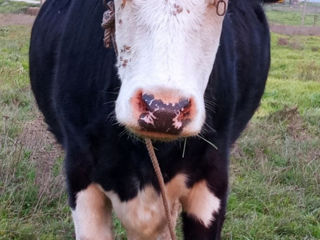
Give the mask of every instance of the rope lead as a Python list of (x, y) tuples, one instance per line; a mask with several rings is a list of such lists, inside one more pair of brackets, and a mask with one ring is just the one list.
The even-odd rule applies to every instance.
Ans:
[(172, 240), (176, 240), (175, 231), (170, 209), (164, 181), (159, 164), (153, 147), (152, 142), (149, 138), (145, 138), (145, 141), (148, 152), (151, 159), (154, 170), (156, 174), (157, 178), (159, 184), (162, 197), (162, 199), (168, 223), (168, 226), (170, 234)]

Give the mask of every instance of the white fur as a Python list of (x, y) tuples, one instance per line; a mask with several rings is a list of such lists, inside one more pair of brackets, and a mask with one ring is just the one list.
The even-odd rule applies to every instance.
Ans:
[(220, 208), (220, 199), (218, 198), (212, 193), (208, 189), (206, 181), (201, 181), (195, 184), (190, 191), (186, 199), (184, 199), (183, 204), (184, 210), (190, 215), (191, 215), (200, 221), (203, 225), (207, 227), (207, 228), (211, 226), (211, 223), (215, 220), (213, 214), (218, 212)]
[(90, 184), (86, 189), (82, 191), (77, 194), (76, 203), (76, 208), (72, 211), (72, 215), (75, 228), (76, 240), (113, 240), (112, 225), (111, 204), (104, 194), (96, 184)]
[[(105, 192), (105, 193), (112, 203), (114, 211), (127, 231), (127, 236), (129, 240), (168, 240), (168, 234), (167, 221), (161, 195), (157, 193), (153, 186), (148, 185), (138, 193), (136, 197), (123, 203), (119, 198), (117, 194), (112, 191)], [(188, 191), (185, 184), (186, 180), (186, 176), (182, 174), (179, 174), (169, 182), (166, 186), (168, 196), (169, 206), (171, 210), (172, 218), (175, 224), (179, 213), (180, 203), (180, 197), (186, 195)]]
[[(110, 199), (115, 213), (127, 231), (127, 236), (129, 240), (165, 240), (170, 239), (168, 234), (167, 221), (161, 197), (152, 186), (149, 185), (138, 192), (137, 196), (130, 200), (124, 202), (120, 200), (118, 195), (112, 191), (105, 192), (106, 196)], [(186, 184), (187, 180), (187, 176), (183, 174), (179, 174), (166, 184), (166, 190), (168, 198), (168, 201), (174, 223), (175, 225), (181, 206), (184, 212), (193, 217), (203, 224), (205, 227), (209, 228), (214, 220), (213, 214), (218, 212), (220, 208), (220, 200), (208, 189), (207, 182), (204, 180), (195, 184), (189, 189)]]
[(173, 90), (175, 95), (184, 98), (193, 98), (196, 106), (196, 113), (190, 124), (184, 129), (181, 135), (196, 135), (201, 130), (205, 117), (204, 94), (213, 65), (219, 44), (222, 27), (223, 17), (216, 15), (216, 7), (212, 5), (211, 0), (127, 0), (124, 8), (121, 0), (115, 0), (116, 18), (116, 39), (119, 55), (117, 64), (122, 85), (116, 104), (116, 116), (118, 121), (127, 126), (135, 128), (138, 120), (134, 118), (130, 100), (138, 90), (151, 94), (160, 91)]

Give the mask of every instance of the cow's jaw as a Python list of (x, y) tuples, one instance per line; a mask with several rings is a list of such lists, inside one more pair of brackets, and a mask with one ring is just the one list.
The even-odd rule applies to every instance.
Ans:
[[(116, 117), (119, 122), (137, 134), (155, 138), (175, 138), (196, 135), (200, 132), (205, 119), (205, 113), (204, 94), (213, 65), (218, 48), (222, 29), (223, 17), (217, 15), (216, 6), (211, 2), (215, 0), (127, 0), (125, 4), (120, 0), (115, 0), (116, 20), (116, 39), (119, 56), (117, 63), (118, 71), (122, 84), (116, 104)], [(146, 104), (145, 99), (149, 96), (161, 101), (166, 109), (164, 114), (154, 114), (159, 108)], [(189, 114), (181, 114), (187, 109), (178, 103), (187, 99), (190, 103), (187, 110)], [(172, 122), (172, 126), (163, 125), (159, 116), (164, 118), (164, 121)], [(171, 105), (178, 106), (177, 109), (171, 109)]]

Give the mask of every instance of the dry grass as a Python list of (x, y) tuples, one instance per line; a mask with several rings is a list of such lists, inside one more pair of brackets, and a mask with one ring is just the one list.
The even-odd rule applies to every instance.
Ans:
[(33, 16), (22, 14), (0, 14), (0, 27), (2, 26), (19, 25), (29, 26), (33, 24), (35, 17)]
[(290, 35), (293, 36), (297, 35), (306, 36), (320, 36), (320, 27), (318, 26), (313, 26), (315, 27), (309, 26), (310, 27), (293, 26), (274, 24), (270, 24), (270, 27), (271, 31), (280, 34)]
[(312, 80), (320, 82), (320, 66), (318, 63), (314, 62), (312, 62), (305, 64), (301, 64), (301, 68), (299, 73), (299, 77), (300, 79), (305, 81)]
[(20, 143), (30, 154), (29, 159), (30, 163), (34, 165), (36, 170), (35, 183), (38, 187), (38, 200), (36, 207), (40, 206), (44, 200), (61, 198), (64, 193), (64, 178), (62, 173), (60, 170), (60, 165), (63, 158), (63, 152), (60, 146), (56, 142), (53, 136), (47, 131), (47, 127), (42, 117), (39, 113), (39, 116), (35, 119), (26, 123), (19, 138), (18, 138)]
[(0, 147), (0, 240), (21, 239), (72, 239), (73, 233), (67, 201), (64, 191), (64, 187), (62, 175), (62, 164), (61, 151), (57, 148), (49, 134), (45, 131), (45, 127), (37, 112), (30, 90), (28, 78), (28, 64), (27, 60), (29, 27), (6, 26), (0, 28)]

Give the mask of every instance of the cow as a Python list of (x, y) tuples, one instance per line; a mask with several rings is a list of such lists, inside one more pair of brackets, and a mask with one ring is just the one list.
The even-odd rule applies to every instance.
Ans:
[(176, 220), (180, 209), (184, 239), (198, 240), (221, 239), (221, 230), (225, 218), (228, 189), (228, 170), (230, 149), (253, 115), (258, 106), (264, 90), (270, 63), (270, 36), (267, 22), (262, 5), (269, 0), (115, 0), (115, 44), (113, 48), (105, 48), (103, 43), (104, 31), (100, 26), (105, 7), (101, 0), (51, 0), (45, 2), (36, 19), (32, 31), (30, 49), (30, 72), (31, 86), (38, 106), (44, 116), (49, 129), (54, 135), (65, 151), (65, 172), (69, 199), (77, 240), (108, 240), (114, 238), (112, 228), (112, 210), (126, 229), (128, 239), (138, 240), (168, 239), (166, 219), (159, 188), (143, 139), (152, 139), (163, 175), (172, 217)]

